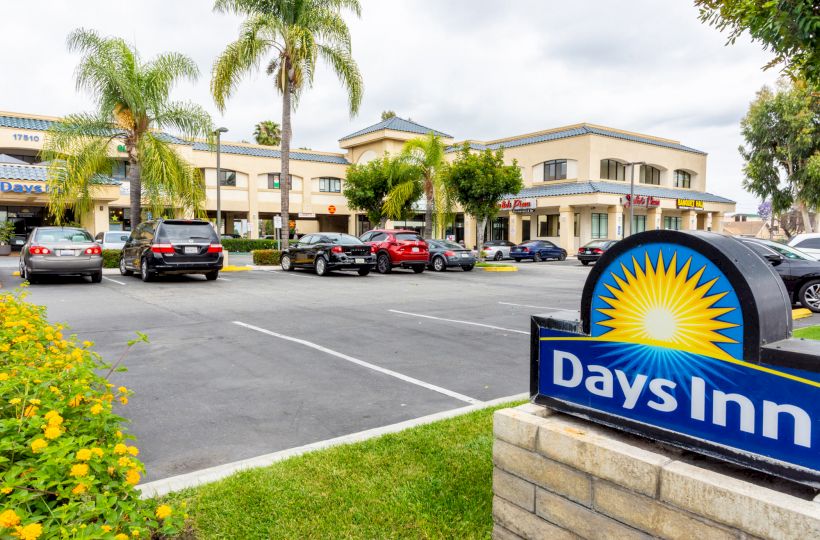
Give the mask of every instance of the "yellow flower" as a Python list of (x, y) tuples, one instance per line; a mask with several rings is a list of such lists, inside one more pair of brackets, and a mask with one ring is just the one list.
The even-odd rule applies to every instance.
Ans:
[(118, 387), (118, 392), (123, 394), (128, 392), (128, 389), (126, 388), (127, 387), (122, 386)]
[(126, 475), (125, 481), (129, 484), (135, 485), (139, 483), (140, 477), (138, 470), (134, 468), (129, 469)]
[[(47, 416), (48, 420), (48, 425), (52, 427), (56, 427), (62, 424), (64, 419), (59, 414), (55, 413), (50, 417)], [(55, 411), (50, 411), (53, 412)]]
[(89, 347), (93, 346), (93, 342), (91, 342), (86, 340), (82, 342), (83, 347)]
[(10, 487), (3, 487), (0, 491), (1, 493), (6, 495), (12, 492), (13, 489)]
[(132, 536), (136, 538), (140, 536), (140, 529), (136, 528), (134, 529), (132, 529), (131, 534), (132, 532)]
[(77, 459), (81, 461), (87, 461), (91, 459), (92, 455), (92, 454), (91, 450), (87, 449), (81, 449), (77, 451), (76, 455), (76, 459)]
[(129, 537), (125, 534), (120, 533), (115, 536), (115, 540), (129, 540)]
[(155, 514), (158, 519), (163, 520), (171, 515), (172, 511), (171, 507), (167, 505), (161, 505), (157, 507)]
[(91, 407), (90, 412), (95, 415), (99, 414), (103, 410), (103, 406), (98, 403)]
[(30, 398), (29, 403), (36, 405), (40, 405), (42, 400), (34, 398), (36, 399), (31, 399)]
[(128, 403), (128, 398), (125, 396), (121, 396), (119, 399), (122, 405), (127, 405)]
[(44, 417), (46, 420), (50, 420), (52, 418), (59, 416), (59, 414), (57, 411), (53, 410), (51, 410), (44, 415)]
[(122, 432), (119, 430), (118, 429), (115, 433), (116, 437), (118, 438), (122, 438), (123, 436)]
[(54, 386), (50, 386), (48, 390), (55, 394), (61, 394), (62, 392), (58, 387)]
[(18, 525), (20, 523), (20, 519), (17, 515), (13, 510), (4, 510), (0, 515), (0, 527), (10, 527)]
[(72, 489), (72, 493), (75, 495), (79, 495), (85, 492), (86, 491), (86, 487), (84, 484), (80, 483)]
[(107, 469), (107, 471), (109, 475), (113, 475), (115, 471), (115, 468), (110, 466)]
[(42, 533), (42, 526), (37, 523), (27, 525), (24, 527), (17, 526), (13, 535), (18, 537), (22, 540), (36, 540)]
[(32, 441), (31, 446), (32, 452), (36, 453), (42, 450), (47, 447), (48, 443), (43, 439), (39, 438)]
[(22, 414), (26, 417), (30, 417), (34, 415), (38, 409), (38, 407), (34, 405), (28, 405), (25, 409), (24, 413)]
[(102, 457), (104, 454), (104, 452), (102, 448), (97, 447), (93, 447), (92, 449), (91, 447), (91, 451), (94, 455), (98, 457)]
[(114, 446), (113, 452), (118, 455), (122, 455), (126, 454), (128, 450), (126, 445), (121, 443), (119, 443)]
[(82, 477), (87, 475), (89, 468), (87, 464), (76, 464), (72, 466), (69, 475), (75, 477)]
[(77, 395), (71, 399), (68, 404), (72, 407), (76, 407), (80, 405), (82, 403), (83, 397), (82, 395)]
[(133, 446), (128, 446), (127, 449), (128, 453), (132, 455), (133, 456), (137, 456), (139, 453), (139, 451), (137, 447)]
[(126, 457), (120, 457), (118, 460), (118, 465), (121, 467), (130, 467), (132, 464), (132, 460)]
[(55, 439), (60, 436), (62, 432), (58, 427), (54, 426), (48, 426), (44, 432), (44, 436), (48, 439)]
[(5, 381), (9, 379), (10, 378), (8, 374), (9, 373), (1, 372), (0, 373), (0, 381)]
[(10, 404), (15, 405), (19, 404), (21, 401), (21, 399), (19, 398), (12, 398), (9, 402)]
[(104, 532), (110, 532), (112, 529), (112, 527), (107, 525), (102, 525), (101, 528), (103, 531)]

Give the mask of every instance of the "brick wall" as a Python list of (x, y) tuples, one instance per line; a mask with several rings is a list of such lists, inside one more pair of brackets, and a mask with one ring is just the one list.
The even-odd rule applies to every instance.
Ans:
[(529, 404), (515, 408), (497, 411), (494, 416), (493, 481), (493, 537), (498, 540), (531, 539), (641, 539), (652, 538), (717, 540), (730, 539), (820, 539), (820, 497), (814, 500), (815, 492), (804, 487), (665, 447), (535, 405)]

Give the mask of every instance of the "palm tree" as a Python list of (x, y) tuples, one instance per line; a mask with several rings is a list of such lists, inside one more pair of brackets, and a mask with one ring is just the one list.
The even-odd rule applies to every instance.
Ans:
[(279, 124), (274, 121), (266, 120), (256, 124), (254, 132), (254, 137), (257, 144), (268, 146), (278, 146), (281, 141), (281, 130)]
[(47, 133), (42, 154), (45, 161), (50, 161), (48, 176), (51, 187), (50, 212), (58, 222), (62, 221), (66, 208), (71, 208), (79, 218), (93, 208), (93, 196), (102, 178), (111, 176), (115, 161), (110, 155), (111, 147), (122, 142), (128, 157), (129, 168), (126, 177), (130, 184), (131, 229), (140, 224), (143, 199), (156, 214), (167, 208), (201, 211), (204, 198), (204, 190), (199, 170), (192, 167), (170, 144), (175, 139), (158, 130), (174, 130), (186, 137), (209, 136), (213, 128), (209, 114), (197, 104), (169, 100), (170, 91), (180, 79), (195, 81), (199, 73), (196, 64), (188, 57), (179, 53), (163, 53), (144, 63), (137, 51), (120, 38), (101, 37), (93, 30), (77, 29), (68, 36), (67, 44), (69, 51), (82, 53), (82, 58), (76, 69), (76, 87), (90, 92), (97, 107), (93, 112), (72, 114), (53, 124)]
[[(214, 64), (211, 85), (212, 94), (220, 111), (225, 110), (225, 101), (235, 91), (243, 76), (257, 69), (263, 61), (267, 60), (266, 73), (274, 76), (276, 88), (282, 97), (281, 178), (289, 178), (290, 145), (292, 134), (291, 113), (302, 91), (311, 86), (318, 58), (324, 59), (331, 67), (347, 90), (351, 116), (357, 112), (362, 98), (363, 86), (358, 67), (352, 56), (349, 30), (341, 15), (342, 9), (349, 9), (359, 16), (361, 10), (359, 0), (215, 0), (214, 9), (220, 12), (230, 12), (247, 17), (241, 26), (239, 38), (228, 45)], [(283, 223), (289, 223), (289, 187), (287, 182), (281, 182), (281, 215)], [(288, 243), (288, 230), (283, 227), (282, 244), (286, 249)]]
[(449, 194), (446, 187), (442, 181), (439, 173), (444, 160), (445, 148), (439, 137), (431, 131), (427, 136), (410, 140), (405, 143), (402, 153), (409, 161), (417, 167), (420, 172), (426, 201), (424, 233), (424, 238), (431, 238), (433, 231), (433, 213), (435, 208), (437, 214), (437, 229), (441, 229), (444, 224), (446, 214), (452, 213)]

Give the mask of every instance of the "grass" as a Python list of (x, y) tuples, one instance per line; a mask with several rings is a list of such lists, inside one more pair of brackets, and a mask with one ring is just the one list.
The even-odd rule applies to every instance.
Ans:
[(798, 329), (793, 332), (793, 336), (796, 337), (809, 339), (820, 340), (820, 325), (814, 326)]
[(479, 262), (478, 262), (474, 265), (477, 267), (514, 267), (514, 265), (503, 263), (480, 262)]
[(492, 413), (503, 405), (359, 443), (337, 447), (300, 456), (264, 468), (241, 472), (222, 481), (170, 495), (166, 499), (176, 506), (185, 500), (189, 511), (192, 537), (200, 539), (235, 538), (251, 539), (286, 538), (490, 538), (492, 527), (491, 509), (492, 493)]

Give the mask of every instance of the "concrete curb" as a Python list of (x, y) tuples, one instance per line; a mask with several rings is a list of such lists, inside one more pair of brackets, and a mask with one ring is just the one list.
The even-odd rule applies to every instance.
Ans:
[(529, 397), (529, 393), (522, 393), (476, 404), (449, 410), (389, 425), (363, 431), (255, 457), (150, 482), (136, 486), (141, 493), (140, 497), (144, 499), (163, 496), (169, 493), (217, 481), (243, 470), (264, 467), (283, 460), (310, 452), (347, 444), (359, 442), (398, 432), (409, 428), (427, 424), (510, 402), (523, 400)]
[(477, 268), (486, 272), (517, 272), (518, 268), (513, 266), (503, 267), (477, 267)]
[(795, 320), (810, 317), (813, 315), (813, 312), (808, 309), (804, 308), (792, 309), (792, 316), (793, 320)]

